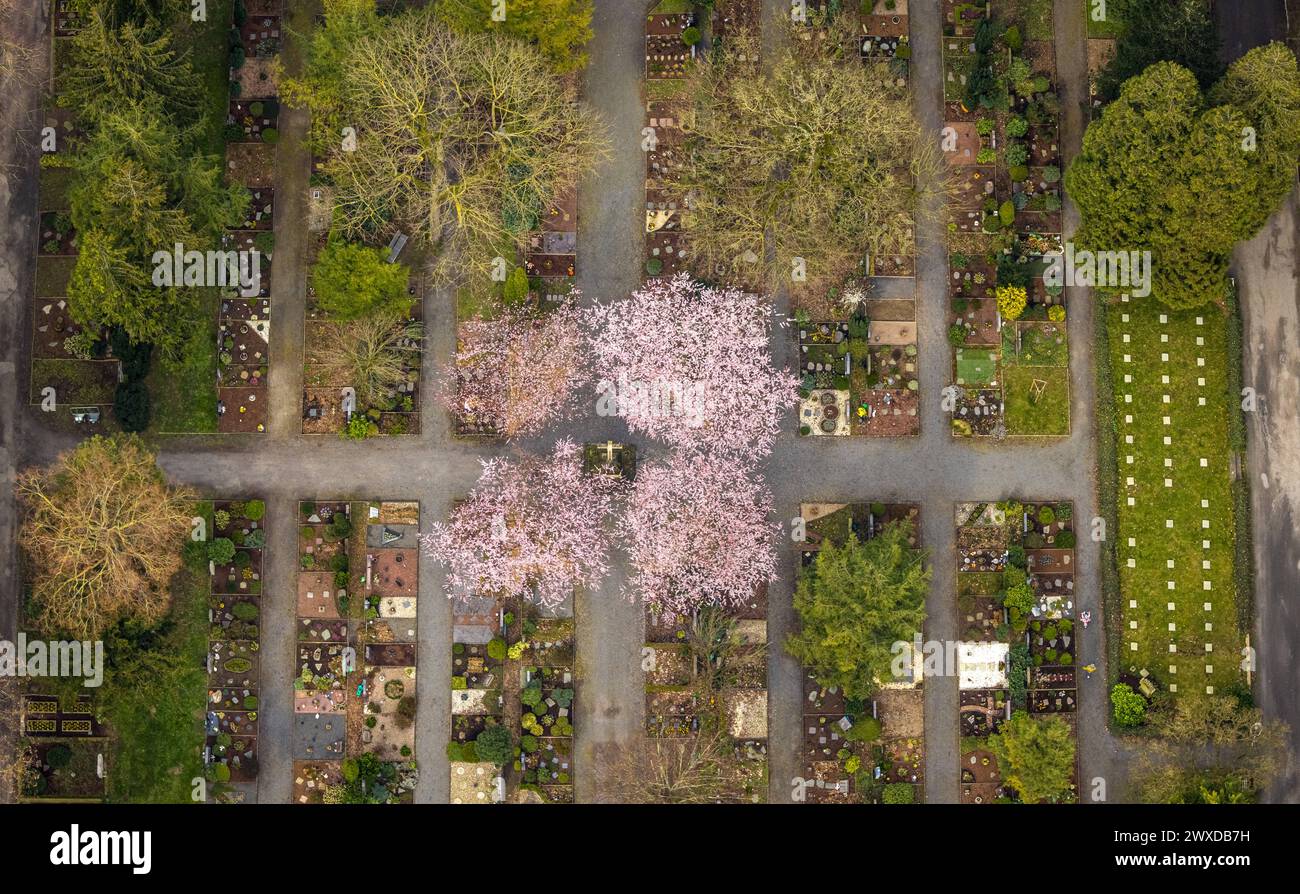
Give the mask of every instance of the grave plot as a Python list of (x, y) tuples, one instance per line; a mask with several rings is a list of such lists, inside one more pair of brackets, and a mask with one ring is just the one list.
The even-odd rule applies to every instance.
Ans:
[(694, 61), (696, 45), (701, 37), (695, 15), (689, 4), (683, 4), (675, 0), (662, 0), (647, 17), (645, 35), (645, 70), (647, 79), (674, 79), (684, 77), (690, 64)]
[(519, 599), (503, 600), (478, 596), (453, 601), (452, 688), (451, 740), (448, 744), (452, 803), (569, 803), (573, 802), (574, 762), (575, 640), (571, 600), (550, 610)]
[[(715, 0), (710, 19), (711, 38), (714, 46), (725, 46), (728, 40), (732, 40), (738, 35), (757, 33), (761, 25), (761, 13), (762, 9), (760, 0)], [(760, 61), (756, 56), (752, 61), (756, 64)]]
[(262, 593), (263, 551), (267, 540), (264, 526), (265, 504), (260, 500), (241, 501), (216, 501), (213, 505), (211, 536), (207, 544), (210, 572), (208, 674), (209, 702), (206, 716), (204, 757), (210, 783), (210, 797), (219, 802), (255, 801), (258, 766), (258, 696), (260, 689), (260, 600)]
[(240, 277), (221, 287), (218, 320), (218, 373), (217, 430), (223, 432), (265, 432), (269, 419), (269, 301), (274, 250), (274, 163), (280, 107), (276, 83), (277, 57), (281, 47), (280, 3), (261, 0), (235, 8), (230, 41), (230, 92), (224, 134), (226, 145), (225, 174), (227, 182), (246, 187), (249, 200), (244, 221), (223, 235), (222, 250), (240, 252)]
[(1117, 474), (1117, 559), (1119, 566), (1119, 670), (1144, 683), (1144, 695), (1163, 688), (1176, 695), (1221, 694), (1242, 683), (1243, 636), (1239, 616), (1234, 565), (1236, 530), (1233, 485), (1235, 470), (1230, 415), (1239, 412), (1241, 397), (1227, 385), (1229, 309), (1213, 306), (1187, 311), (1170, 311), (1149, 298), (1118, 301), (1105, 307), (1112, 375)]
[(230, 54), (232, 93), (235, 98), (245, 100), (274, 98), (278, 96), (278, 82), (279, 68), (277, 61), (283, 42), (280, 3), (255, 2), (244, 5), (247, 11), (241, 23), (237, 16), (232, 29)]
[(995, 753), (988, 742), (1016, 712), (1028, 711), (1031, 718), (1067, 718), (1074, 738), (1073, 718), (1078, 710), (1075, 661), (1078, 630), (1073, 601), (1075, 557), (1072, 502), (1026, 503), (1011, 500), (993, 503), (966, 503), (957, 505), (957, 596), (962, 640), (956, 646), (959, 699), (961, 797), (963, 804), (1011, 800), (1018, 795), (1006, 786)]
[(874, 0), (873, 5), (861, 4), (858, 11), (860, 26), (859, 50), (864, 60), (901, 63), (888, 66), (890, 73), (896, 77), (906, 78), (908, 65), (911, 55), (911, 46), (909, 40), (908, 0)]
[(414, 760), (417, 663), (415, 628), (418, 571), (409, 560), (419, 529), (419, 503), (383, 502), (305, 501), (298, 503), (300, 566), (297, 603), (298, 675), (295, 681), (294, 775), (295, 800), (301, 803), (410, 803), (419, 774)]
[(547, 205), (538, 222), (536, 229), (528, 235), (524, 252), (524, 268), (527, 276), (551, 280), (571, 280), (576, 274), (577, 252), (577, 195), (576, 184), (572, 184)]
[(47, 737), (88, 737), (101, 738), (107, 736), (107, 731), (96, 714), (92, 696), (86, 692), (77, 693), (74, 697), (49, 693), (48, 689), (38, 681), (30, 681), (22, 696), (20, 726), (25, 736), (36, 739)]
[(417, 659), (418, 546), (420, 511), (418, 502), (391, 502), (365, 503), (363, 621), (358, 631), (358, 647), (363, 649), (363, 677), (358, 701), (363, 713), (357, 728), (355, 709), (349, 708), (349, 751), (377, 761), (376, 772), (395, 781), (386, 785), (386, 804), (411, 802), (418, 777), (415, 750)]
[(646, 608), (642, 666), (646, 669), (646, 735), (658, 738), (718, 737), (712, 747), (720, 776), (720, 801), (728, 803), (761, 803), (767, 800), (768, 769), (766, 656), (767, 652), (766, 592), (756, 593), (751, 603), (740, 609), (701, 608), (688, 617)]
[[(73, 172), (64, 164), (82, 136), (71, 110), (57, 106), (59, 83), (57, 77), (45, 99), (43, 126), (52, 129), (52, 148), (42, 143), (43, 152), (53, 164), (42, 164), (39, 179), (35, 279), (32, 301), (32, 343), (29, 402), (46, 412), (59, 428), (90, 429), (91, 433), (111, 431), (116, 425), (112, 412), (121, 364), (112, 357), (107, 330), (89, 330), (75, 322), (67, 287), (77, 260), (78, 237), (70, 216), (67, 192)], [(79, 29), (74, 11), (55, 6), (55, 36), (51, 37), (56, 61), (65, 57), (70, 37)]]
[[(849, 699), (835, 686), (825, 685), (809, 668), (804, 669), (804, 697), (802, 717), (802, 777), (795, 797), (811, 803), (918, 803), (924, 801), (924, 709), (922, 656), (917, 654), (905, 678), (881, 683), (869, 699)], [(862, 542), (881, 534), (888, 525), (904, 521), (912, 525), (911, 545), (919, 549), (919, 504), (870, 502), (849, 504), (827, 503), (801, 503), (800, 515), (805, 525), (805, 538), (800, 547), (799, 571), (815, 562), (816, 553), (828, 543), (842, 545), (851, 536)]]
[(234, 97), (230, 101), (224, 134), (228, 144), (228, 154), (233, 146), (242, 146), (242, 152), (256, 159), (255, 163), (250, 162), (248, 166), (262, 168), (269, 175), (274, 159), (273, 147), (279, 140), (278, 121), (280, 107), (278, 99), (272, 97), (263, 99)]
[(627, 482), (635, 479), (637, 456), (636, 446), (632, 444), (624, 444), (608, 441), (601, 443), (583, 443), (583, 472), (590, 474), (602, 474), (619, 476)]
[[(406, 291), (409, 302), (397, 316), (373, 310), (352, 318), (332, 317), (317, 296), (312, 276), (307, 281), (307, 308), (304, 321), (304, 382), (301, 431), (305, 434), (336, 434), (358, 440), (377, 435), (419, 434), (421, 427), (421, 375), (424, 329), (423, 312), (424, 280), (418, 269), (418, 256), (409, 269)], [(328, 240), (324, 232), (315, 234), (309, 250), (308, 268), (312, 271)], [(385, 256), (395, 263), (396, 254), (390, 249)], [(341, 248), (357, 250), (360, 246), (343, 244)], [(322, 193), (321, 205), (329, 206)], [(367, 246), (371, 251), (380, 252), (376, 246)]]
[[(916, 328), (914, 320), (870, 320), (859, 310), (847, 319), (814, 323), (798, 321), (801, 373), (800, 434), (804, 436), (905, 436), (919, 433), (919, 396), (916, 374)], [(892, 301), (893, 306), (910, 315), (912, 301)]]
[(102, 802), (106, 794), (105, 762), (108, 757), (108, 741), (106, 737), (43, 737), (33, 740), (28, 750), (29, 769), (23, 775), (23, 790), (17, 794), (19, 802), (39, 802), (43, 800), (56, 800), (60, 802)]

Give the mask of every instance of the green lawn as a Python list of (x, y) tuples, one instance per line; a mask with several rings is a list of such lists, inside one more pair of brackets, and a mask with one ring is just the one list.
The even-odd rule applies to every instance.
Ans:
[(993, 350), (982, 348), (959, 348), (956, 354), (957, 383), (966, 386), (975, 386), (986, 385), (994, 380), (997, 370), (997, 359)]
[(1104, 3), (1105, 19), (1097, 20), (1094, 16), (1099, 15), (1104, 6), (1096, 0), (1081, 0), (1084, 4), (1088, 38), (1117, 38), (1122, 35), (1124, 28), (1124, 22), (1119, 18), (1115, 3), (1111, 2)]
[[(1064, 323), (1038, 322), (1020, 322), (1003, 326), (1003, 363), (1033, 366), (1068, 366), (1069, 358), (1067, 334)], [(1017, 347), (1017, 331), (1019, 335), (1019, 343)]]
[(1121, 632), (1120, 661), (1123, 667), (1148, 668), (1162, 685), (1177, 685), (1179, 692), (1202, 692), (1207, 685), (1220, 690), (1240, 680), (1240, 648), (1234, 579), (1235, 520), (1229, 470), (1229, 414), (1237, 410), (1227, 388), (1227, 321), (1221, 309), (1211, 306), (1195, 311), (1172, 312), (1149, 300), (1114, 305), (1106, 310), (1113, 372), (1119, 530), (1115, 532), (1120, 582)]
[[(204, 739), (203, 718), (207, 703), (206, 657), (207, 653), (209, 580), (206, 564), (200, 560), (186, 565), (173, 581), (173, 605), (161, 640), (128, 680), (115, 683), (111, 674), (101, 694), (105, 717), (113, 733), (113, 748), (109, 766), (109, 801), (123, 803), (190, 803), (192, 779), (204, 775), (200, 754)], [(206, 515), (211, 530), (211, 503), (200, 503), (197, 514)]]
[[(1043, 436), (1066, 435), (1070, 429), (1070, 406), (1068, 369), (1061, 367), (1049, 367), (1014, 365), (1003, 365), (1004, 412), (1007, 434), (1013, 436)], [(1034, 381), (1045, 382), (1043, 390), (1037, 398), (1032, 397)]]

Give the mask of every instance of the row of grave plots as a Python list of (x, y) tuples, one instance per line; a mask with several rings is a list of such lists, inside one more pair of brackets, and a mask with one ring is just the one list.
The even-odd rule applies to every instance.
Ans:
[[(815, 803), (921, 803), (924, 799), (925, 745), (922, 667), (917, 655), (907, 675), (884, 682), (870, 699), (849, 699), (836, 687), (823, 685), (808, 668), (803, 670), (803, 702), (801, 724), (801, 774), (794, 799)], [(920, 509), (917, 504), (872, 502), (868, 503), (803, 503), (799, 510), (805, 526), (798, 571), (812, 564), (824, 543), (843, 544), (851, 534), (863, 542), (879, 534), (891, 523), (906, 522), (912, 526), (912, 547), (920, 548)]]
[(32, 343), (29, 401), (48, 413), (56, 413), (60, 427), (71, 422), (101, 430), (112, 425), (112, 410), (121, 375), (121, 364), (113, 357), (105, 329), (91, 333), (74, 320), (67, 289), (78, 255), (78, 236), (70, 217), (68, 191), (72, 181), (71, 158), (85, 134), (71, 109), (59, 107), (61, 73), (68, 60), (71, 41), (82, 26), (81, 18), (66, 0), (54, 0), (51, 46), (54, 73), (43, 99), (40, 145), (42, 149), (38, 188), (37, 253), (33, 293), (31, 297)]
[(206, 716), (204, 760), (210, 782), (209, 797), (222, 802), (255, 802), (258, 767), (258, 716), (259, 712), (261, 607), (266, 533), (263, 524), (265, 504), (259, 500), (213, 502), (209, 546), (210, 594), (209, 598), (208, 701)]
[(769, 796), (767, 653), (767, 589), (763, 586), (742, 606), (704, 606), (687, 615), (645, 605), (645, 645), (642, 652), (642, 667), (645, 672), (645, 734), (668, 748), (690, 748), (693, 744), (717, 761), (721, 776), (717, 800), (726, 803), (766, 803)]
[[(355, 415), (361, 415), (375, 427), (372, 433), (387, 435), (419, 434), (421, 428), (420, 391), (424, 330), (424, 279), (417, 264), (411, 267), (407, 288), (410, 303), (406, 312), (388, 323), (392, 328), (386, 339), (401, 358), (401, 380), (388, 383), (374, 393), (368, 393), (324, 359), (338, 350), (339, 343), (359, 338), (370, 338), (375, 321), (365, 318), (349, 321), (333, 319), (318, 302), (309, 276), (306, 288), (306, 310), (304, 320), (304, 378), (301, 431), (305, 434), (339, 434)], [(327, 232), (314, 230), (309, 248), (309, 271), (328, 241)], [(314, 187), (313, 194), (328, 195), (328, 188)]]
[(557, 607), (543, 607), (518, 598), (501, 599), (481, 595), (454, 599), (451, 659), (451, 733), (448, 750), (451, 804), (530, 803), (571, 803), (574, 799), (575, 630), (572, 597)]
[[(955, 668), (959, 680), (960, 794), (961, 803), (993, 803), (1014, 797), (987, 742), (1015, 712), (1024, 711), (1041, 722), (1064, 722), (1077, 741), (1077, 638), (1083, 630), (1074, 606), (1075, 534), (1072, 503), (1009, 502), (966, 503), (956, 506), (956, 567), (959, 641), (955, 645)], [(1027, 583), (1034, 597), (1028, 614), (1005, 604), (1008, 589)], [(1077, 747), (1075, 769), (1069, 801), (1077, 798)]]
[[(948, 336), (953, 352), (952, 383), (945, 401), (955, 437), (999, 437), (1066, 436), (1070, 429), (1070, 392), (1064, 288), (1047, 270), (1060, 272), (1062, 199), (1059, 112), (1050, 8), (1038, 0), (1012, 0), (1001, 4), (944, 1), (943, 47), (945, 119), (943, 150), (957, 181), (949, 239)], [(1009, 319), (1000, 311), (996, 295), (999, 287), (1024, 288), (1025, 309)]]
[(284, 38), (281, 0), (243, 0), (245, 13), (233, 20), (230, 35), (230, 88), (225, 129), (227, 182), (245, 187), (250, 195), (245, 221), (223, 234), (223, 250), (241, 253), (240, 281), (222, 288), (218, 318), (217, 425), (220, 432), (265, 432), (269, 421), (269, 367), (271, 270), (274, 251), (273, 221), (275, 192), (274, 165), (279, 136), (278, 61)]
[(294, 802), (301, 803), (411, 803), (419, 774), (415, 756), (418, 633), (417, 622), (420, 508), (417, 502), (305, 501), (298, 503), (299, 570), (296, 595), (296, 668), (292, 742)]
[(686, 78), (701, 49), (702, 26), (691, 5), (665, 0), (653, 9), (646, 19), (645, 39), (646, 114), (642, 145), (646, 157), (644, 271), (649, 276), (670, 276), (686, 268), (687, 247), (682, 218), (686, 210), (685, 197), (673, 184), (674, 176), (684, 148), (683, 116), (691, 114), (689, 98), (685, 96)]
[(1122, 297), (1105, 305), (1113, 382), (1118, 497), (1117, 507), (1122, 679), (1149, 700), (1163, 687), (1171, 694), (1213, 695), (1243, 684), (1250, 663), (1239, 660), (1249, 643), (1240, 627), (1234, 573), (1235, 525), (1232, 484), (1241, 462), (1232, 443), (1229, 418), (1240, 398), (1229, 383), (1228, 308), (1217, 306), (1175, 311), (1149, 300)]

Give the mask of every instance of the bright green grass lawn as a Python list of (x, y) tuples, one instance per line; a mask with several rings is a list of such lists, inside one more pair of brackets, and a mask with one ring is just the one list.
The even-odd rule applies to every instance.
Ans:
[(1204, 692), (1207, 685), (1219, 691), (1239, 680), (1240, 647), (1233, 572), (1235, 525), (1229, 473), (1226, 319), (1214, 305), (1190, 312), (1170, 312), (1151, 299), (1113, 305), (1107, 311), (1114, 380), (1119, 494), (1117, 543), (1122, 617), (1121, 666), (1147, 668), (1162, 684), (1176, 686), (1179, 693)]
[[(1124, 24), (1118, 15), (1116, 4), (1107, 0), (1103, 2), (1096, 0), (1082, 0), (1085, 10), (1087, 38), (1117, 38), (1121, 36), (1124, 30)], [(1102, 15), (1103, 11), (1105, 17), (1100, 19), (1095, 17)]]
[[(1066, 435), (1070, 429), (1070, 405), (1068, 368), (1058, 366), (1051, 367), (1003, 365), (1004, 414), (1008, 436), (1043, 436)], [(1034, 400), (1032, 388), (1035, 379), (1046, 383), (1040, 395)]]
[[(146, 803), (190, 803), (192, 779), (203, 776), (201, 753), (204, 737), (203, 718), (207, 703), (207, 677), (204, 669), (208, 646), (208, 603), (209, 579), (205, 562), (187, 564), (173, 581), (173, 603), (170, 615), (171, 626), (154, 652), (148, 671), (137, 671), (133, 685), (115, 685), (110, 675), (103, 691), (105, 718), (113, 732), (113, 749), (109, 767), (109, 800), (115, 802)], [(197, 513), (206, 516), (210, 531), (212, 523), (212, 503), (201, 502)]]
[[(1029, 366), (1067, 366), (1069, 359), (1068, 344), (1065, 323), (1043, 322), (1020, 322), (1003, 326), (1003, 364), (1017, 364)], [(1015, 338), (1019, 330), (1019, 345)]]
[(997, 362), (993, 350), (978, 348), (963, 348), (957, 350), (956, 365), (958, 383), (967, 386), (979, 386), (992, 382), (996, 374)]

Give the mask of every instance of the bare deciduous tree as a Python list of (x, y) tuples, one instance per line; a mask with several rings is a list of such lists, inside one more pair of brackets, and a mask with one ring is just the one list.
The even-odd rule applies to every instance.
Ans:
[(412, 365), (418, 363), (419, 346), (423, 336), (420, 324), (407, 321), (396, 321), (384, 315), (374, 315), (331, 326), (325, 330), (314, 358), (324, 380), (354, 386), (359, 401), (368, 406), (375, 404), (408, 379)]
[(718, 732), (702, 732), (697, 736), (685, 738), (644, 737), (630, 744), (611, 747), (603, 760), (611, 793), (622, 803), (695, 804), (716, 803), (723, 797), (725, 788), (723, 765), (728, 756), (726, 739)]
[[(605, 150), (593, 113), (578, 104), (574, 90), (549, 71), (537, 49), (498, 33), (455, 33), (426, 10), (385, 17), (381, 24), (362, 27), (347, 48), (343, 65), (322, 65), (322, 73), (289, 85), (288, 93), (311, 106), (313, 112), (356, 128), (356, 145), (336, 146), (325, 168), (335, 183), (336, 227), (345, 238), (361, 238), (396, 225), (411, 229), (434, 249), (435, 273), (487, 276), (496, 257), (510, 255), (524, 240), (548, 205), (591, 168)], [(322, 54), (338, 51), (322, 37)]]
[(185, 501), (193, 497), (186, 491), (168, 486), (157, 466), (154, 455), (134, 436), (91, 437), (48, 468), (29, 469), (18, 476), (15, 490), (25, 509), (18, 538), (30, 562), (32, 594), (38, 613), (35, 619), (45, 631), (65, 633), (79, 639), (91, 639), (122, 616), (131, 616), (151, 621), (161, 618), (170, 603), (169, 583), (181, 564), (181, 547), (189, 530), (192, 511)]
[(904, 92), (881, 90), (878, 71), (834, 50), (835, 40), (783, 51), (759, 77), (747, 61), (754, 55), (736, 47), (741, 35), (717, 61), (695, 66), (687, 93), (694, 98), (693, 114), (685, 122), (687, 141), (680, 166), (668, 177), (676, 192), (686, 197), (689, 210), (684, 221), (694, 270), (701, 275), (739, 281), (750, 287), (826, 283), (845, 276), (867, 254), (912, 254), (916, 216), (938, 206), (950, 189), (946, 166), (935, 138), (923, 134)]

